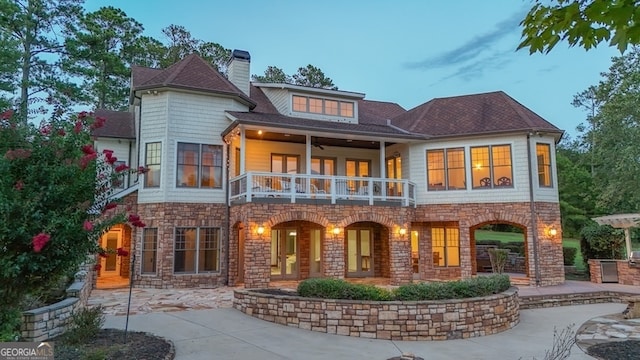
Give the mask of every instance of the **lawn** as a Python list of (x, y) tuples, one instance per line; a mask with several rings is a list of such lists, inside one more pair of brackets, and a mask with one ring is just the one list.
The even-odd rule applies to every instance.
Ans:
[[(524, 241), (524, 234), (519, 233), (505, 232), (499, 232), (484, 230), (475, 230), (475, 240), (498, 240), (504, 243), (507, 242)], [(574, 264), (579, 271), (584, 271), (585, 269), (580, 248), (580, 240), (573, 238), (563, 238), (563, 247), (570, 247), (578, 249), (577, 251), (576, 258)]]

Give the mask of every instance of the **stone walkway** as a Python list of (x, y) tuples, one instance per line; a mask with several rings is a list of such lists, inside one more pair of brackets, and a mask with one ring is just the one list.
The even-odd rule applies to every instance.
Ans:
[[(144, 314), (148, 313), (223, 308), (232, 308), (233, 287), (221, 287), (212, 289), (166, 289), (136, 288), (132, 290), (130, 314)], [(640, 339), (640, 319), (623, 319), (622, 314), (605, 314), (592, 319), (581, 325), (576, 333), (577, 344), (584, 352), (591, 346), (602, 342), (615, 341), (623, 341), (629, 339)], [(129, 288), (123, 289), (93, 290), (88, 305), (102, 304), (106, 315), (126, 315), (129, 292)], [(287, 288), (294, 287), (295, 283), (283, 283), (277, 287)], [(540, 291), (534, 288), (530, 289), (523, 287), (522, 292)]]

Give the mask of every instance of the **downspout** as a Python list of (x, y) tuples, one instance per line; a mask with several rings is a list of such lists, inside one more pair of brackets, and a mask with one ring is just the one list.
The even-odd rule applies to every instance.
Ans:
[(531, 132), (527, 134), (527, 151), (528, 159), (529, 193), (531, 220), (532, 235), (533, 249), (534, 265), (535, 281), (536, 286), (540, 286), (540, 274), (538, 252), (538, 234), (537, 223), (536, 208), (534, 198), (533, 179), (533, 175), (531, 149), (531, 141), (530, 141), (532, 133)]
[[(136, 128), (137, 134), (136, 143), (137, 145), (136, 154), (138, 161), (138, 167), (141, 166), (140, 162), (141, 140), (141, 122), (142, 120), (141, 115), (142, 105), (142, 101), (141, 97), (135, 95), (135, 92), (134, 94), (134, 98), (139, 99), (138, 120), (136, 123), (134, 115), (134, 125), (137, 125), (137, 130)], [(139, 174), (136, 173), (136, 183), (139, 183)]]
[(230, 160), (230, 144), (226, 144), (226, 152), (225, 181), (224, 183), (226, 187), (225, 197), (226, 205), (226, 213), (225, 230), (226, 234), (225, 251), (226, 255), (224, 260), (226, 269), (224, 279), (224, 284), (228, 286), (229, 278), (229, 262), (230, 240), (230, 233), (231, 229), (230, 224), (230, 189), (229, 182)]

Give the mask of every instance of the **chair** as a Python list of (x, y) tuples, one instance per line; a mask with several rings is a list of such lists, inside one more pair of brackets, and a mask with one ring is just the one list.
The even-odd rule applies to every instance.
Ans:
[(497, 186), (511, 186), (512, 184), (511, 179), (508, 177), (500, 177), (497, 181)]
[(491, 187), (491, 179), (489, 177), (485, 177), (481, 179), (480, 180), (480, 187)]

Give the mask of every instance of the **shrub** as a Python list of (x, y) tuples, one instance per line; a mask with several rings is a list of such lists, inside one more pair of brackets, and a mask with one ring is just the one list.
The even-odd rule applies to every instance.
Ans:
[(352, 284), (344, 280), (328, 278), (318, 278), (316, 279), (308, 279), (301, 282), (298, 286), (297, 291), (300, 296), (307, 297), (334, 299), (367, 300), (379, 301), (392, 300), (391, 292), (373, 285), (356, 284)]
[(567, 266), (572, 266), (575, 264), (575, 260), (577, 253), (578, 248), (568, 247), (563, 247), (563, 257), (564, 265)]
[(514, 253), (516, 253), (520, 256), (524, 256), (525, 255), (524, 242), (508, 242), (503, 244), (499, 247), (502, 248), (507, 249)]
[(499, 249), (490, 248), (488, 251), (491, 263), (492, 269), (494, 273), (502, 274), (507, 261), (508, 257), (509, 250), (505, 249)]
[(624, 243), (625, 243), (623, 231), (619, 229), (615, 229), (608, 225), (601, 226), (596, 224), (592, 224), (584, 228), (581, 232), (581, 239), (580, 246), (584, 262), (587, 267), (589, 259), (623, 259)]
[(105, 318), (102, 306), (99, 305), (91, 308), (83, 308), (72, 315), (71, 323), (69, 328), (65, 335), (67, 342), (71, 344), (79, 344), (84, 343), (93, 338), (98, 334), (104, 323)]
[(437, 300), (455, 299), (486, 296), (502, 292), (508, 289), (511, 285), (508, 275), (493, 275), (491, 276), (483, 276), (464, 280), (445, 282), (426, 283), (410, 284), (401, 286), (393, 292), (396, 300), (408, 301)]
[(502, 246), (502, 242), (498, 240), (477, 240), (476, 243), (476, 245), (492, 245), (498, 247)]
[(409, 284), (401, 286), (393, 291), (389, 291), (372, 285), (352, 284), (343, 280), (327, 278), (305, 280), (300, 283), (297, 290), (299, 296), (331, 299), (365, 300), (376, 301), (389, 301), (396, 300), (407, 301), (440, 300), (465, 298), (487, 296), (505, 291), (511, 286), (509, 277), (505, 275), (492, 275), (457, 281)]

